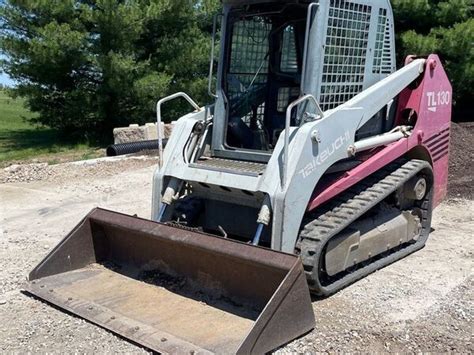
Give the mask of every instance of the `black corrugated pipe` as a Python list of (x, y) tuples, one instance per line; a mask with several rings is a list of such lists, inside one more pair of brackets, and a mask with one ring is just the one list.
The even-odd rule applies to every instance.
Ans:
[[(106, 152), (107, 156), (116, 156), (135, 153), (146, 150), (158, 150), (158, 140), (148, 140), (146, 141), (142, 141), (127, 143), (117, 144), (111, 145), (107, 147)], [(168, 139), (163, 139), (163, 146), (166, 146)]]

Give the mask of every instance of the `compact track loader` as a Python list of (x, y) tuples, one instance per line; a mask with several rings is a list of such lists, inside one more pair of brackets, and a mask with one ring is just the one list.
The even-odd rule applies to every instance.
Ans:
[[(257, 0), (224, 0), (220, 34), (221, 40), (215, 89), (210, 79), (209, 92), (216, 98), (213, 105), (201, 107), (181, 92), (157, 102), (158, 123), (161, 128), (161, 104), (182, 96), (196, 109), (178, 120), (164, 151), (160, 140), (160, 164), (154, 176), (151, 221), (99, 209), (93, 210), (30, 274), (27, 292), (156, 351), (172, 353), (265, 353), (294, 339), (315, 327), (310, 295), (328, 296), (361, 278), (425, 246), (430, 230), (432, 211), (446, 195), (452, 89), (438, 56), (408, 57), (404, 66), (396, 71), (393, 16), (388, 0), (269, 1)], [(212, 56), (210, 76), (212, 80), (214, 60)]]

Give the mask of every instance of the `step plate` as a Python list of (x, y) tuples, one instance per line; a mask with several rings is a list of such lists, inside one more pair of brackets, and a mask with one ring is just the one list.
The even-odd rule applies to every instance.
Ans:
[(190, 164), (190, 167), (197, 168), (205, 169), (215, 171), (234, 173), (251, 176), (257, 176), (262, 175), (265, 171), (267, 164), (260, 163), (217, 158), (210, 158), (208, 159), (203, 159), (199, 160), (195, 163)]

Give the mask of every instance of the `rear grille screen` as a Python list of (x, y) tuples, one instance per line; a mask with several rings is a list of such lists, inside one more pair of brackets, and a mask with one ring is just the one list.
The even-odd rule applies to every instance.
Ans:
[(330, 3), (328, 25), (326, 41), (320, 100), (320, 104), (323, 111), (334, 108), (349, 100), (363, 90), (365, 68), (368, 43), (369, 30), (371, 17), (371, 6), (350, 2), (343, 0), (331, 0)]
[(391, 27), (390, 20), (387, 16), (387, 10), (382, 8), (379, 11), (379, 15), (377, 27), (377, 33), (376, 37), (374, 58), (373, 67), (373, 74), (391, 74), (393, 70), (393, 66), (391, 52), (391, 43), (390, 39), (391, 31), (390, 33)]

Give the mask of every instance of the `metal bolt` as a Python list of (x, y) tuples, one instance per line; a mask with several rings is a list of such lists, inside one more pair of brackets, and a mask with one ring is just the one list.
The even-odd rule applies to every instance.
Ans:
[(318, 130), (314, 130), (311, 134), (311, 138), (313, 141), (313, 142), (317, 143), (321, 143), (322, 139), (321, 141), (321, 136), (319, 131)]
[(162, 339), (161, 337), (161, 342), (166, 342), (167, 340), (167, 338), (163, 337)]
[(90, 306), (89, 305), (88, 310), (93, 310), (93, 308), (94, 307)]
[(141, 327), (138, 326), (134, 327), (134, 331), (138, 331), (140, 328)]

